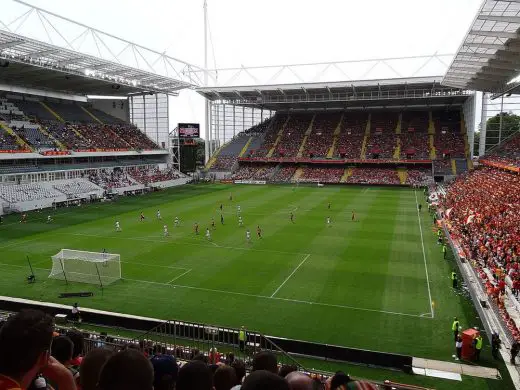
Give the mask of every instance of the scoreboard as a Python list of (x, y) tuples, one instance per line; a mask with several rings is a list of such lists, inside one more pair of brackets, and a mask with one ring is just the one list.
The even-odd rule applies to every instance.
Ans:
[(179, 138), (199, 138), (200, 136), (200, 124), (198, 123), (179, 123), (178, 126), (178, 132)]

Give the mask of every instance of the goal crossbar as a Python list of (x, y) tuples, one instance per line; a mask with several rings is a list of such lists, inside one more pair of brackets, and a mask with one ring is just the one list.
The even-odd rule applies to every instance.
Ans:
[(111, 253), (86, 251), (67, 249), (63, 249), (52, 257), (52, 269), (49, 278), (63, 280), (66, 282), (76, 282), (93, 284), (97, 284), (101, 286), (107, 285), (121, 279), (121, 266), (120, 255)]

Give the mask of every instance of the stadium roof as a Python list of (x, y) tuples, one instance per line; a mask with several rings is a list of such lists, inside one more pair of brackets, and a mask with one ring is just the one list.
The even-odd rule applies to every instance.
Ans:
[(469, 30), (442, 81), (443, 85), (486, 92), (504, 93), (511, 90), (520, 84), (513, 79), (517, 77), (520, 71), (520, 0), (509, 0), (505, 1), (485, 0), (478, 12)]
[(0, 59), (4, 60), (1, 64), (0, 82), (34, 88), (58, 90), (64, 92), (76, 94), (97, 94), (120, 95), (147, 91), (172, 94), (181, 89), (191, 87), (192, 84), (170, 77), (163, 76), (85, 54), (43, 42), (0, 29)]
[(0, 83), (25, 87), (63, 92), (78, 95), (123, 95), (152, 92), (159, 93), (175, 94), (181, 89), (194, 87), (201, 84), (204, 70), (197, 66), (154, 50), (75, 21), (20, 0), (14, 0), (9, 7), (15, 17), (10, 23), (6, 20), (8, 12), (0, 13)]
[(282, 84), (258, 86), (218, 87), (209, 87), (197, 88), (196, 91), (208, 99), (219, 103), (242, 105), (274, 110), (303, 109), (301, 110), (388, 108), (439, 106), (445, 107), (463, 104), (471, 93), (460, 89), (447, 87), (440, 85), (442, 75), (433, 77), (422, 77), (394, 79), (368, 80), (341, 82), (289, 84)]

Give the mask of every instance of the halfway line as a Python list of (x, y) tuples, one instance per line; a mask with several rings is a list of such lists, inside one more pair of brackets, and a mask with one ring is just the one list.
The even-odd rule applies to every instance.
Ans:
[(310, 256), (310, 254), (307, 254), (300, 264), (295, 268), (292, 272), (283, 282), (273, 293), (270, 297), (271, 298), (273, 298), (276, 294), (285, 284), (303, 264)]

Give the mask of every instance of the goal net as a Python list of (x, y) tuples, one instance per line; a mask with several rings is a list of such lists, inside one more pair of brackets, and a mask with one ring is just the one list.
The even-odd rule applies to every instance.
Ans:
[(121, 268), (120, 255), (100, 252), (92, 252), (66, 249), (62, 249), (61, 251), (52, 257), (52, 269), (49, 278), (63, 280), (67, 282), (77, 282), (102, 285), (107, 285), (121, 279)]

